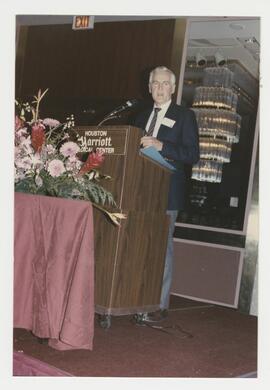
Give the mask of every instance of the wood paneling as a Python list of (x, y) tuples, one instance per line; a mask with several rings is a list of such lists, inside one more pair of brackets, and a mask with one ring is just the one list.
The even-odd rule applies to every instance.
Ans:
[(159, 308), (161, 285), (163, 275), (165, 252), (166, 254), (167, 234), (169, 221), (167, 215), (163, 213), (148, 213), (133, 211), (126, 212), (128, 218), (122, 222), (120, 227), (114, 226), (103, 217), (99, 211), (95, 211), (94, 217), (95, 235), (95, 294), (96, 312), (113, 314), (136, 313), (138, 309), (146, 311), (149, 306)]
[(70, 25), (32, 26), (28, 28), (27, 44), (25, 52), (23, 75), (23, 81), (17, 80), (17, 84), (22, 83), (21, 95), (33, 95), (40, 88), (50, 88), (50, 96), (91, 97), (122, 98), (138, 97), (142, 96), (141, 79), (145, 70), (160, 64), (170, 66), (173, 35), (174, 35), (174, 19), (168, 20), (154, 20), (130, 22), (96, 23), (94, 30), (80, 31), (73, 31)]
[(16, 57), (15, 78), (15, 86), (16, 96), (21, 96), (22, 94), (22, 89), (24, 78), (24, 62), (26, 57), (25, 53), (27, 45), (28, 39), (28, 29), (30, 29), (26, 26), (17, 26), (16, 31)]
[[(127, 215), (127, 220), (122, 220), (120, 226), (113, 226), (100, 212), (95, 210), (94, 219), (95, 254), (95, 297), (96, 311), (100, 313), (115, 314), (121, 314), (152, 311), (159, 308), (161, 286), (167, 242), (169, 219), (166, 213), (170, 173), (167, 169), (139, 154), (141, 130), (133, 127), (125, 126), (115, 127), (118, 140), (119, 131), (123, 131), (122, 143), (127, 145), (125, 155), (109, 155), (104, 158), (103, 172), (112, 176), (111, 186), (121, 211)], [(112, 146), (114, 145), (113, 132), (111, 130)], [(102, 128), (105, 132), (106, 125)]]

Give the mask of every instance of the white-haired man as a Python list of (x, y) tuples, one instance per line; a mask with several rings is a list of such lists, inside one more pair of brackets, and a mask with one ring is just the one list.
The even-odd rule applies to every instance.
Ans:
[(141, 140), (142, 147), (153, 147), (177, 169), (171, 176), (167, 212), (170, 216), (171, 221), (169, 229), (169, 234), (160, 302), (160, 311), (155, 313), (144, 315), (144, 321), (157, 321), (166, 317), (168, 313), (173, 266), (173, 239), (174, 227), (179, 209), (183, 210), (184, 206), (185, 188), (185, 176), (184, 165), (188, 164), (192, 165), (199, 160), (199, 144), (198, 129), (195, 115), (193, 111), (187, 108), (174, 104), (171, 99), (172, 95), (175, 91), (175, 85), (176, 79), (174, 73), (169, 69), (163, 66), (159, 66), (151, 71), (149, 79), (149, 91), (152, 95), (154, 103), (152, 107), (138, 115), (135, 121), (135, 126), (142, 128), (145, 134)]

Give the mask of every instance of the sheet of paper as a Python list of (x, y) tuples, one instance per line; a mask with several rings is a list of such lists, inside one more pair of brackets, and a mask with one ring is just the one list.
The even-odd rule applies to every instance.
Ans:
[(151, 147), (144, 148), (140, 150), (141, 153), (155, 161), (173, 171), (177, 170), (161, 156), (161, 155), (154, 147), (150, 146)]

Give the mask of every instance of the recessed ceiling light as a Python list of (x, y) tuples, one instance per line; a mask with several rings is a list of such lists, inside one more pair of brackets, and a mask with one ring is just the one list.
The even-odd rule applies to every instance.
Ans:
[(237, 23), (230, 23), (229, 26), (231, 28), (238, 31), (241, 30), (242, 30), (246, 27), (245, 26)]
[(255, 38), (253, 37), (252, 37), (245, 39), (245, 42), (248, 43), (256, 43), (257, 42)]

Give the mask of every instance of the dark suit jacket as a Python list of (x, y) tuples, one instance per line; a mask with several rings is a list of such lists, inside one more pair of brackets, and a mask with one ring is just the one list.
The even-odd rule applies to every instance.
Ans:
[[(156, 138), (163, 142), (163, 147), (160, 152), (163, 157), (177, 169), (171, 176), (168, 204), (168, 210), (181, 210), (184, 208), (185, 198), (185, 175), (184, 164), (195, 164), (199, 159), (199, 145), (198, 128), (195, 115), (193, 111), (187, 108), (171, 103), (164, 117), (175, 121), (172, 127), (161, 124)], [(151, 108), (139, 114), (135, 120), (134, 125), (144, 130), (152, 110)]]

